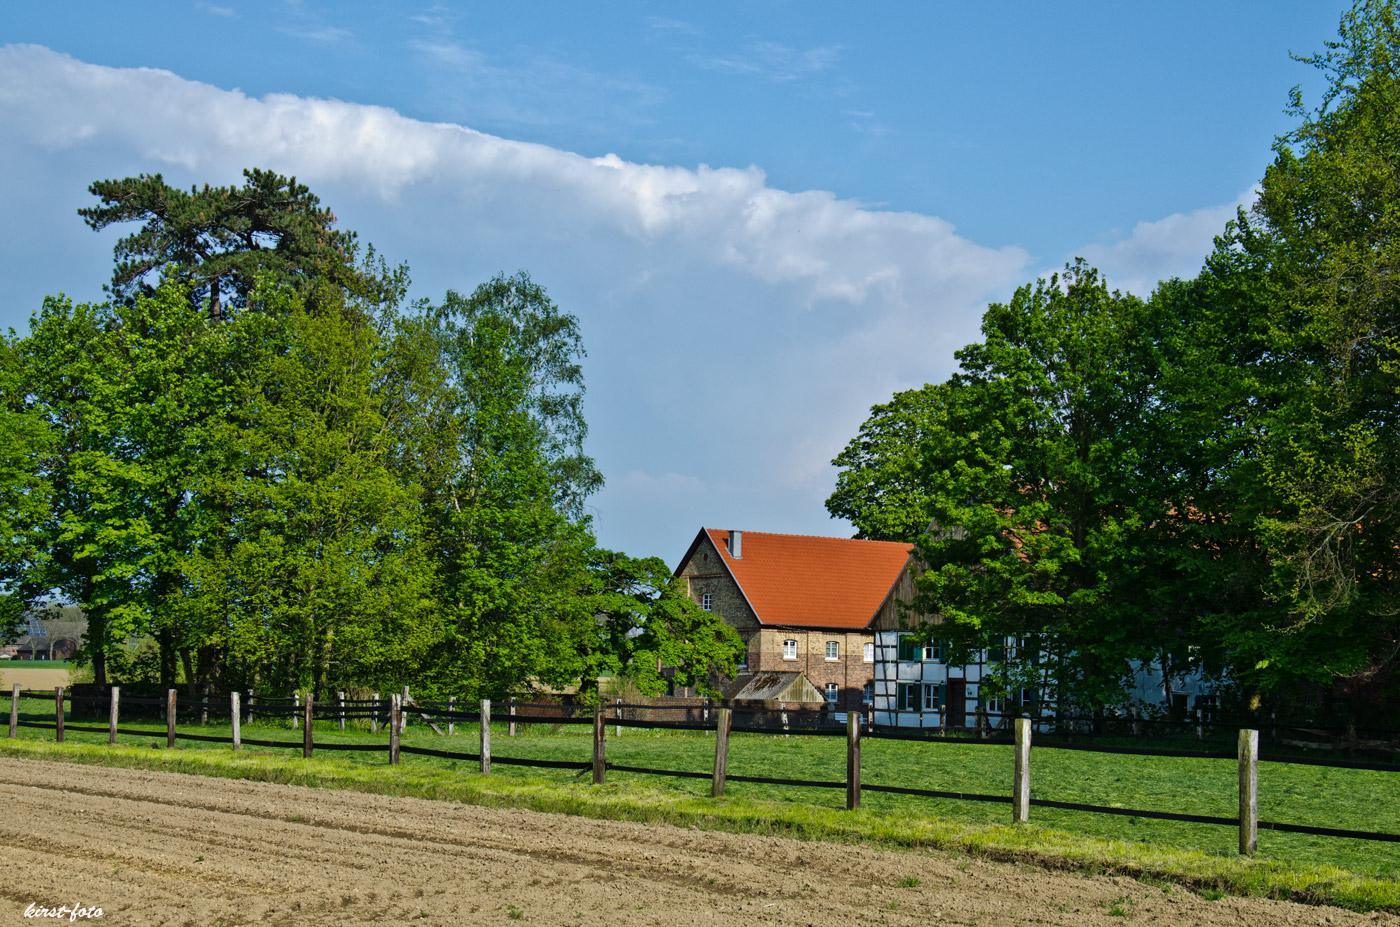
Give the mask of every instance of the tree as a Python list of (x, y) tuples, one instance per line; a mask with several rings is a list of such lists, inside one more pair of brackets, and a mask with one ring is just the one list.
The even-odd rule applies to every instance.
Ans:
[(226, 313), (226, 304), (242, 309), (261, 274), (295, 287), (307, 300), (318, 286), (341, 288), (372, 303), (386, 302), (402, 289), (403, 273), (357, 266), (355, 234), (334, 229), (335, 217), (306, 186), (267, 170), (248, 169), (243, 187), (192, 187), (188, 193), (166, 185), (160, 174), (96, 181), (88, 189), (102, 204), (80, 209), (78, 214), (96, 231), (117, 223), (142, 222), (140, 230), (119, 240), (115, 248), (116, 265), (109, 289), (119, 300), (131, 301), (137, 294), (150, 294), (163, 274), (173, 273), (190, 284), (190, 299), (206, 307), (210, 318), (218, 322)]
[(600, 549), (594, 552), (592, 571), (599, 584), (592, 606), (598, 634), (585, 648), (586, 679), (595, 679), (601, 672), (612, 672), (635, 683), (644, 695), (661, 695), (670, 683), (716, 694), (715, 679), (733, 677), (745, 648), (736, 631), (715, 614), (704, 610), (689, 597), (684, 580), (674, 575), (660, 558), (638, 558)]
[(46, 548), (40, 541), (40, 526), (50, 521), (53, 486), (44, 466), (56, 443), (55, 432), (36, 409), (26, 391), (23, 358), (16, 338), (0, 335), (0, 536), (7, 540), (0, 550), (0, 636), (13, 637), (22, 627), (25, 604), (24, 581), (40, 569), (47, 556)]
[(1153, 526), (1164, 524), (1171, 509), (1167, 498), (1143, 490), (1144, 472), (1139, 448), (1155, 405), (1154, 318), (1142, 300), (1109, 291), (1097, 274), (1080, 263), (1047, 281), (1020, 288), (1008, 304), (993, 304), (983, 317), (983, 340), (958, 351), (959, 371), (946, 383), (902, 394), (876, 412), (835, 463), (845, 468), (828, 508), (853, 520), (862, 534), (914, 541), (925, 570), (916, 580), (915, 614), (942, 616), (937, 634), (953, 643), (954, 656), (1010, 638), (1031, 638), (1060, 661), (1055, 675), (1066, 697), (1099, 706), (1118, 700), (1132, 660), (1150, 659), (1164, 629), (1142, 610), (1144, 548)]
[[(1291, 100), (1298, 127), (1277, 140), (1258, 202), (1222, 239), (1214, 261), (1246, 263), (1270, 281), (1272, 301), (1266, 312), (1269, 377), (1261, 380), (1244, 413), (1255, 436), (1255, 462), (1241, 468), (1250, 478), (1238, 494), (1240, 516), (1249, 519), (1270, 570), (1262, 585), (1275, 612), (1262, 621), (1234, 623), (1238, 673), (1262, 687), (1278, 689), (1340, 677), (1378, 696), (1392, 681), (1400, 652), (1400, 567), (1394, 554), (1400, 541), (1400, 264), (1400, 164), (1400, 35), (1394, 2), (1360, 0), (1342, 17), (1338, 39), (1302, 61), (1322, 71), (1328, 85), (1317, 108), (1307, 109), (1296, 87)], [(1255, 371), (1257, 351), (1248, 339), (1234, 344), (1241, 376)]]
[(163, 683), (174, 685), (179, 644), (170, 606), (183, 590), (179, 563), (191, 543), (190, 524), (198, 500), (191, 494), (191, 481), (204, 463), (207, 446), (199, 440), (203, 423), (225, 405), (219, 384), (226, 366), (228, 342), (203, 338), (208, 322), (189, 302), (185, 288), (171, 284), (127, 304), (91, 306), (51, 297), (31, 321), (30, 335), (15, 346), (23, 371), (20, 383), (31, 414), (44, 423), (52, 437), (49, 452), (34, 460), (35, 474), (53, 490), (47, 517), (26, 536), (46, 554), (31, 561), (19, 585), (27, 602), (42, 603), (56, 590), (87, 613), (90, 622), (81, 657), (92, 661), (96, 682), (106, 683), (106, 656), (132, 633), (150, 633), (161, 643)]
[(551, 394), (556, 384), (582, 385), (574, 359), (579, 350), (573, 317), (548, 318), (558, 312), (537, 287), (527, 301), (501, 303), (494, 294), (510, 295), (518, 288), (486, 286), (468, 300), (451, 293), (441, 307), (428, 307), (401, 323), (397, 352), (405, 381), (415, 381), (414, 425), (405, 431), (407, 452), (404, 462), (423, 489), (425, 537), (432, 562), (440, 637), (419, 680), (430, 691), (455, 691), (475, 697), (501, 697), (541, 685), (573, 685), (585, 669), (576, 640), (593, 636), (588, 563), (594, 543), (586, 519), (571, 517), (575, 492), (559, 467), (561, 435), (582, 441), (582, 417), (577, 401), (555, 404)]
[(388, 356), (381, 334), (349, 312), (309, 310), (296, 292), (269, 284), (254, 291), (251, 310), (226, 325), (228, 338), (241, 343), (230, 387), (229, 412), (205, 425), (204, 439), (218, 456), (190, 486), (202, 503), (196, 543), (185, 563), (187, 626), (211, 659), (227, 664), (227, 671), (263, 690), (325, 692), (351, 684), (389, 687), (408, 677), (424, 654), (431, 617), (418, 503), (419, 487), (397, 470), (393, 425), (387, 421), (380, 392)]

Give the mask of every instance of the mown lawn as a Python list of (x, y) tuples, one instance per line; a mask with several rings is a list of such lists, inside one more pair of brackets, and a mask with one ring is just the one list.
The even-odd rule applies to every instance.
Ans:
[[(1233, 817), (1236, 813), (1237, 769), (1234, 760), (1121, 755), (1042, 748), (1032, 752), (1032, 797), (1125, 808)], [(1267, 762), (1260, 765), (1260, 819), (1368, 831), (1400, 831), (1400, 772), (1340, 769)], [(1010, 794), (1012, 747), (952, 741), (914, 742), (866, 738), (862, 750), (863, 783), (987, 794)], [(1238, 855), (1235, 828), (1032, 807), (1033, 825), (1090, 837), (1185, 849), (1225, 858)], [(844, 782), (845, 738), (734, 733), (730, 738), (729, 775)], [(1260, 831), (1260, 857), (1295, 864), (1335, 866), (1354, 873), (1390, 880), (1400, 879), (1400, 844), (1279, 833)], [(711, 733), (624, 729), (620, 738), (608, 724), (607, 756), (611, 764), (710, 773), (715, 739)], [(504, 724), (493, 727), (493, 756), (584, 762), (591, 760), (590, 725), (521, 725), (517, 737), (507, 737)], [(973, 826), (1005, 824), (1010, 818), (1010, 805), (866, 792), (862, 796), (866, 812), (902, 817), (935, 818)], [(835, 809), (844, 809), (844, 789), (793, 787), (730, 781), (726, 795), (738, 799)], [(332, 722), (316, 722), (315, 740), (326, 747), (336, 743), (383, 744), (384, 752), (318, 751), (317, 756), (362, 765), (387, 767), (387, 736), (350, 727), (342, 734)], [(478, 750), (476, 723), (460, 723), (453, 738), (439, 737), (414, 718), (403, 740), (404, 745), (467, 753)], [(609, 771), (610, 784), (645, 783), (649, 789), (708, 800), (709, 780), (651, 776)], [(302, 736), (285, 721), (243, 724), (244, 738), (286, 741), (287, 750), (245, 746), (244, 753), (298, 757)], [(496, 764), (492, 773), (505, 779), (570, 787), (592, 783), (588, 773)], [(475, 773), (475, 762), (403, 754), (403, 767)], [(131, 720), (121, 727), (151, 731), (156, 737), (121, 736), (122, 743), (164, 749), (164, 723)], [(68, 743), (106, 744), (106, 734), (73, 731), (72, 723), (106, 728), (102, 720), (74, 721), (69, 717)], [(22, 699), (21, 719), (52, 722), (53, 702)], [(181, 732), (228, 738), (230, 727), (223, 718), (204, 727), (182, 722)], [(179, 750), (228, 751), (230, 745), (181, 740)], [(53, 741), (53, 730), (20, 727), (21, 739)]]

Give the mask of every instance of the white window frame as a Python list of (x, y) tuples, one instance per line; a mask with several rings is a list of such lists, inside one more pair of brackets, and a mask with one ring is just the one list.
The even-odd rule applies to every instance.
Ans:
[(837, 662), (840, 658), (840, 644), (836, 641), (827, 641), (825, 645), (825, 659), (829, 662)]
[(782, 650), (782, 659), (795, 661), (798, 657), (797, 650), (797, 641), (794, 639), (788, 639), (783, 641)]
[(936, 712), (939, 708), (938, 701), (938, 684), (934, 683), (927, 683), (923, 685), (922, 700), (923, 710)]
[(712, 611), (712, 594), (707, 592), (708, 593), (702, 593), (700, 602), (702, 609), (708, 612)]
[(839, 688), (838, 683), (827, 683), (825, 687), (825, 698), (828, 703), (835, 704), (839, 697)]
[(875, 644), (872, 642), (865, 642), (863, 646), (863, 662), (870, 663), (874, 663), (874, 656)]

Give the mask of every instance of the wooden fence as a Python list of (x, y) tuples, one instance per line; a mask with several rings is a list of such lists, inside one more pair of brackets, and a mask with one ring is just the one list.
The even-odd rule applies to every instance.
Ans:
[[(1260, 756), (1258, 730), (1239, 730), (1234, 754), (1046, 743), (1041, 748), (1127, 754), (1237, 759), (1238, 763), (1238, 815), (1234, 818), (1091, 805), (1031, 797), (1033, 731), (1030, 719), (1016, 719), (1010, 795), (951, 792), (898, 786), (861, 784), (861, 738), (928, 740), (905, 729), (867, 730), (861, 713), (848, 713), (843, 730), (826, 723), (797, 724), (784, 710), (780, 726), (735, 725), (734, 708), (705, 708), (705, 722), (652, 720), (625, 717), (620, 703), (583, 710), (559, 705), (517, 705), (513, 698), (502, 712), (483, 699), (475, 711), (460, 710), (455, 702), (415, 704), (406, 690), (387, 699), (347, 700), (342, 692), (330, 705), (316, 706), (310, 693), (298, 699), (266, 699), (255, 705), (251, 693), (245, 702), (237, 691), (229, 696), (230, 737), (215, 737), (179, 731), (177, 723), (181, 705), (173, 688), (164, 699), (122, 699), (119, 687), (111, 688), (107, 727), (80, 726), (65, 722), (65, 689), (57, 686), (51, 693), (25, 693), (15, 684), (10, 695), (9, 736), (14, 739), (20, 726), (55, 730), (56, 741), (63, 742), (67, 730), (108, 734), (108, 744), (118, 744), (118, 735), (158, 737), (162, 732), (120, 728), (120, 705), (160, 706), (165, 719), (165, 745), (172, 749), (179, 740), (231, 743), (233, 751), (247, 745), (284, 749), (294, 743), (243, 738), (242, 721), (255, 715), (285, 719), (302, 731), (302, 756), (312, 758), (316, 748), (337, 751), (385, 751), (379, 744), (315, 743), (313, 720), (333, 721), (344, 731), (346, 720), (368, 720), (372, 731), (388, 728), (388, 763), (396, 766), (404, 754), (472, 761), (487, 775), (494, 764), (591, 771), (594, 784), (604, 784), (608, 771), (680, 778), (709, 778), (711, 797), (723, 797), (728, 782), (844, 789), (847, 810), (859, 809), (863, 791), (1010, 804), (1014, 824), (1029, 823), (1031, 807), (1037, 807), (1236, 827), (1242, 855), (1257, 851), (1259, 829), (1400, 843), (1400, 834), (1346, 830), (1258, 820), (1258, 764), (1260, 760), (1395, 771), (1394, 767), (1363, 763)], [(730, 774), (728, 766), (730, 735), (737, 730), (781, 736), (845, 736), (847, 759), (844, 781), (804, 780)], [(624, 727), (702, 731), (714, 734), (714, 759), (711, 773), (627, 766), (607, 762), (607, 727), (611, 723), (618, 736)], [(492, 756), (491, 741), (492, 720), (507, 726), (507, 736), (515, 736), (517, 724), (592, 724), (592, 755), (589, 761), (556, 761)], [(401, 739), (411, 713), (442, 734), (441, 721), (451, 733), (458, 722), (476, 722), (479, 751), (468, 753), (403, 745)], [(54, 722), (20, 721), (19, 704), (22, 698), (54, 700)], [(206, 722), (211, 710), (224, 711), (206, 700), (185, 706)]]

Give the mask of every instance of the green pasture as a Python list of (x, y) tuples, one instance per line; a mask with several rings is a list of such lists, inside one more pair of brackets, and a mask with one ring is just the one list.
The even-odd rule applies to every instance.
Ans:
[(75, 665), (68, 661), (62, 660), (30, 660), (12, 659), (0, 661), (0, 669), (8, 668), (15, 669), (74, 669)]
[[(1334, 867), (1367, 880), (1390, 901), (1351, 905), (1400, 907), (1400, 844), (1259, 831), (1260, 851), (1254, 860), (1239, 860), (1236, 828), (1032, 807), (1030, 828), (1009, 829), (1032, 855), (1042, 854), (1046, 842), (1061, 848), (1066, 839), (1136, 846), (1141, 852), (1182, 851), (1191, 856), (1291, 872), (1310, 867)], [(1032, 754), (1032, 797), (1115, 807), (1232, 817), (1236, 814), (1237, 766), (1234, 760), (1121, 755), (1040, 748)], [(1261, 762), (1259, 771), (1261, 820), (1370, 831), (1400, 832), (1400, 773)], [(914, 742), (866, 738), (861, 746), (864, 785), (886, 785), (987, 794), (1010, 794), (1012, 747), (952, 741)], [(546, 810), (570, 811), (597, 798), (589, 773), (495, 764), (488, 780), (478, 776), (476, 762), (403, 754), (399, 770), (388, 767), (387, 734), (372, 735), (352, 722), (340, 733), (334, 722), (317, 721), (313, 736), (320, 747), (346, 742), (383, 744), (383, 752), (339, 752), (318, 748), (314, 763), (328, 762), (376, 777), (444, 775), (551, 794)], [(709, 781), (608, 771), (608, 795), (732, 810), (737, 806), (768, 809), (746, 820), (745, 829), (762, 829), (763, 814), (800, 822), (811, 816), (844, 815), (844, 789), (792, 787), (730, 781), (724, 801), (709, 800)], [(845, 738), (735, 733), (730, 738), (728, 774), (844, 782)], [(620, 737), (607, 725), (607, 758), (614, 764), (706, 773), (713, 769), (714, 734), (624, 728)], [(991, 832), (1010, 821), (1011, 805), (863, 792), (862, 820), (926, 823)], [(591, 725), (520, 725), (514, 738), (499, 723), (493, 727), (492, 756), (587, 762), (591, 759)], [(243, 724), (243, 737), (287, 742), (286, 750), (244, 746), (240, 765), (261, 757), (274, 764), (300, 763), (301, 732), (283, 720)], [(454, 737), (439, 737), (414, 717), (402, 744), (472, 754), (478, 750), (477, 723), (458, 723)], [(122, 745), (165, 753), (164, 722), (123, 720), (121, 727), (152, 732), (152, 737), (121, 735)], [(103, 720), (74, 721), (69, 718), (66, 744), (106, 745)], [(204, 756), (216, 763), (234, 760), (229, 745), (181, 740), (175, 754)], [(21, 719), (52, 722), (53, 701), (23, 699)], [(228, 738), (227, 716), (203, 726), (181, 720), (181, 732)], [(21, 741), (54, 741), (52, 729), (19, 728)], [(71, 730), (73, 724), (103, 728), (101, 734)]]

